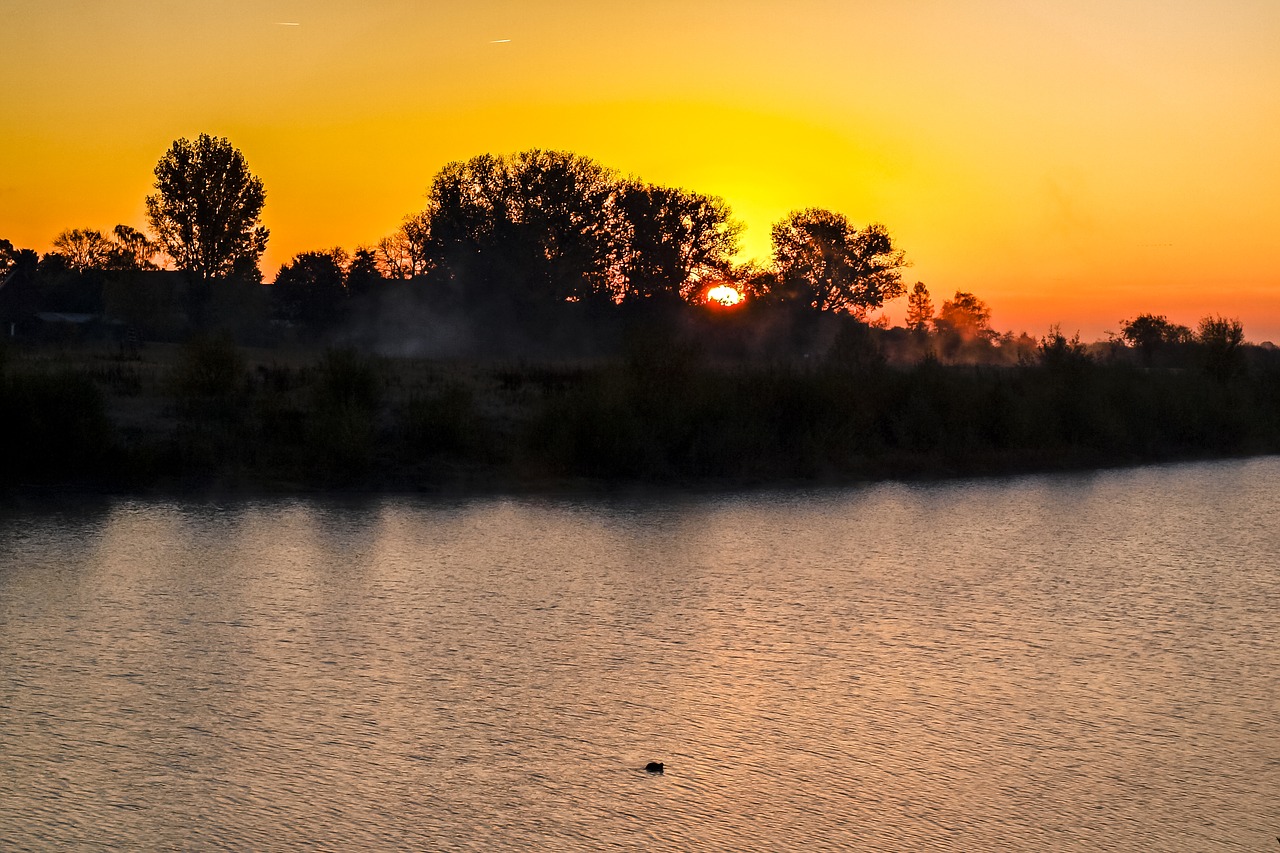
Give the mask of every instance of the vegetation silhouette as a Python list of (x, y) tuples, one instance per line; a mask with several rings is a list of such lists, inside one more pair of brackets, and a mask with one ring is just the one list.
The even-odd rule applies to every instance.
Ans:
[[(926, 284), (903, 285), (906, 257), (882, 224), (858, 227), (837, 211), (795, 210), (774, 226), (772, 264), (734, 265), (742, 228), (722, 199), (625, 177), (577, 153), (537, 150), (450, 162), (431, 181), (425, 205), (375, 246), (300, 252), (263, 285), (258, 266), (268, 235), (258, 222), (266, 191), (227, 139), (176, 140), (156, 168), (156, 194), (147, 198), (153, 237), (127, 226), (63, 230), (44, 257), (0, 239), (0, 315), (7, 347), (0, 354), (0, 438), (22, 457), (0, 474), (2, 486), (79, 483), (106, 487), (429, 488), (479, 483), (750, 481), (985, 473), (1280, 450), (1280, 360), (1275, 349), (1248, 345), (1239, 320), (1205, 316), (1194, 332), (1153, 313), (1123, 321), (1114, 339), (1089, 345), (1053, 326), (1040, 338), (992, 329), (990, 307), (974, 293), (958, 291), (937, 308)], [(906, 295), (906, 325), (892, 328), (875, 313)], [(712, 288), (729, 288), (736, 299), (712, 299)]]
[(258, 223), (266, 197), (263, 182), (249, 171), (244, 155), (225, 138), (201, 134), (193, 141), (184, 138), (176, 139), (155, 167), (155, 193), (146, 197), (147, 217), (162, 249), (180, 269), (189, 272), (203, 283), (232, 276), (262, 280), (257, 266), (269, 238), (269, 231)]
[(1207, 316), (1200, 321), (1195, 337), (1196, 342), (1200, 345), (1202, 361), (1206, 370), (1219, 381), (1227, 381), (1236, 373), (1243, 369), (1244, 363), (1243, 353), (1244, 335), (1243, 326), (1239, 320), (1226, 318), (1219, 316)]
[(906, 328), (916, 334), (921, 335), (926, 335), (934, 320), (934, 308), (929, 290), (923, 282), (916, 282), (907, 298), (907, 311), (905, 321)]
[(1191, 342), (1192, 334), (1188, 327), (1172, 323), (1163, 315), (1141, 314), (1132, 319), (1120, 321), (1120, 335), (1127, 345), (1135, 348), (1141, 353), (1144, 365), (1148, 367), (1154, 366), (1156, 355), (1163, 351), (1183, 346)]
[(901, 269), (906, 265), (904, 254), (895, 249), (885, 227), (875, 223), (859, 231), (841, 214), (819, 208), (810, 208), (790, 214), (772, 228), (777, 296), (784, 300), (795, 300), (818, 311), (847, 311), (860, 318), (902, 294)]
[(316, 334), (324, 334), (343, 318), (345, 300), (350, 292), (347, 270), (349, 261), (342, 249), (334, 249), (327, 252), (308, 252), (297, 255), (280, 269), (271, 288), (273, 318), (284, 325), (298, 327)]

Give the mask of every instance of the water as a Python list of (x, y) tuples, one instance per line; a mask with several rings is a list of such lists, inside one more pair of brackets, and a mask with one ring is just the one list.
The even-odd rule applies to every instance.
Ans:
[[(1275, 850), (1280, 826), (1280, 509), (1280, 458), (1080, 475), (812, 491), (593, 499), (136, 501), (0, 513), (0, 849), (472, 850), (525, 849), (1209, 850)], [(642, 772), (650, 759), (667, 763), (662, 777)]]

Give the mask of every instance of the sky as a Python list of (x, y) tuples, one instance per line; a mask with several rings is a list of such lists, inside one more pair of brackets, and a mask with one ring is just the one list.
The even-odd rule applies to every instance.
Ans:
[[(1119, 320), (1149, 311), (1189, 325), (1210, 313), (1241, 318), (1250, 341), (1280, 340), (1280, 4), (1273, 0), (669, 0), (598, 2), (366, 0), (5, 0), (0, 16), (7, 37), (0, 58), (0, 238), (44, 252), (63, 228), (143, 227), (154, 166), (174, 139), (206, 133), (229, 137), (267, 188), (263, 220), (273, 234), (262, 265), (268, 281), (295, 252), (372, 244), (421, 207), (432, 176), (449, 161), (536, 147), (574, 151), (638, 178), (724, 197), (746, 226), (743, 257), (769, 258), (769, 226), (792, 210), (817, 206), (842, 212), (857, 224), (883, 222), (912, 263), (906, 281), (924, 281), (938, 303), (960, 289), (988, 302), (996, 328), (1041, 334), (1054, 323), (1091, 341), (1119, 328)], [(902, 299), (888, 313), (900, 320)]]

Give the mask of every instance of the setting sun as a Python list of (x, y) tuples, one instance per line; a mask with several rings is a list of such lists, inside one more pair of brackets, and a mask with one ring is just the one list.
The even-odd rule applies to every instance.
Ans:
[(742, 295), (739, 291), (728, 285), (723, 284), (710, 288), (707, 293), (706, 298), (708, 304), (723, 307), (732, 307), (741, 303), (743, 299)]

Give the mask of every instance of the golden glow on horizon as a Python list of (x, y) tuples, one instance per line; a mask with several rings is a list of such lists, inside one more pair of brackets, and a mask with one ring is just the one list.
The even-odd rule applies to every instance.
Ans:
[(435, 171), (451, 160), (536, 147), (569, 149), (639, 178), (723, 196), (746, 225), (743, 257), (768, 260), (770, 225), (794, 208), (828, 206), (860, 224), (883, 221), (913, 263), (908, 280), (923, 280), (939, 303), (956, 290), (972, 291), (992, 305), (995, 326), (1039, 332), (1054, 322), (1093, 338), (1141, 310), (1189, 323), (1208, 312), (1241, 316), (1251, 340), (1280, 339), (1280, 162), (1273, 149), (1280, 132), (1280, 5), (1268, 0), (1052, 3), (1047, 0), (941, 0), (924, 7), (894, 2), (648, 0), (623, 6), (497, 0), (436, 4), (389, 0), (352, 5), (198, 0), (176, 5), (155, 0), (112, 6), (82, 1), (11, 0), (5, 11), (11, 38), (0, 58), (8, 102), (0, 115), (0, 236), (43, 252), (65, 227), (143, 226), (153, 166), (174, 138), (206, 132), (229, 137), (267, 186), (265, 223), (273, 232), (263, 268), (268, 280), (295, 252), (374, 243), (418, 208)]

